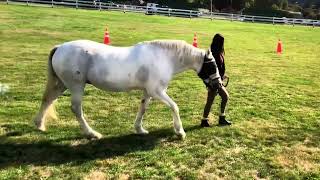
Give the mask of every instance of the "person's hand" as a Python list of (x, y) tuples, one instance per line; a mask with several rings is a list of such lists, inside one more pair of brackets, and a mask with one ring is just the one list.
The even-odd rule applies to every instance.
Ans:
[(227, 87), (227, 86), (229, 82), (229, 77), (225, 75), (223, 79), (224, 82), (223, 86), (226, 87)]

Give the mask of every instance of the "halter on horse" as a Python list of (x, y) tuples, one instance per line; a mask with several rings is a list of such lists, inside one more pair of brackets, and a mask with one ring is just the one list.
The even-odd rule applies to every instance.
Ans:
[(185, 134), (179, 114), (179, 109), (175, 102), (167, 95), (166, 90), (173, 75), (189, 69), (199, 72), (205, 59), (213, 59), (210, 51), (206, 52), (190, 45), (183, 41), (169, 40), (161, 40), (138, 43), (134, 46), (128, 47), (119, 47), (109, 46), (91, 41), (85, 40), (79, 40), (77, 41), (67, 42), (54, 48), (50, 54), (48, 64), (48, 79), (46, 89), (44, 93), (40, 109), (34, 120), (36, 125), (39, 130), (45, 131), (45, 120), (46, 114), (49, 114), (53, 101), (67, 89), (71, 91), (71, 108), (77, 119), (84, 134), (89, 137), (94, 138), (102, 138), (101, 134), (93, 130), (88, 124), (84, 116), (82, 108), (82, 98), (86, 82), (100, 89), (112, 91), (128, 91), (132, 89), (141, 89), (144, 93), (141, 102), (140, 108), (136, 118), (134, 126), (138, 134), (146, 134), (149, 132), (142, 127), (142, 119), (151, 97), (158, 99), (170, 107), (173, 113), (174, 130), (177, 135), (184, 139)]

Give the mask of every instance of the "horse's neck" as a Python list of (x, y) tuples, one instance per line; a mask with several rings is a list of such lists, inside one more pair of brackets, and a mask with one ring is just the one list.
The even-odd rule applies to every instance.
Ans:
[(174, 57), (173, 60), (175, 64), (174, 67), (174, 74), (175, 74), (191, 69), (197, 72), (197, 74), (200, 70), (202, 66), (205, 52), (204, 51), (199, 49), (196, 53), (195, 51), (190, 57), (190, 55), (186, 56)]
[(138, 44), (138, 46), (143, 45), (141, 46), (147, 45), (148, 49), (148, 50), (152, 50), (153, 53), (158, 54), (159, 58), (160, 56), (163, 62), (164, 61), (169, 60), (168, 64), (171, 64), (170, 68), (171, 68), (173, 74), (176, 74), (185, 71), (185, 70), (192, 69), (198, 72), (200, 71), (205, 53), (205, 51), (201, 49), (196, 48), (190, 45), (183, 41), (172, 41), (156, 40), (154, 41), (146, 42), (142, 44)]
[(197, 75), (200, 71), (202, 67), (204, 60), (205, 52), (204, 50), (201, 50), (200, 54), (201, 52), (201, 54), (198, 58), (194, 60), (193, 67), (194, 69), (197, 73)]

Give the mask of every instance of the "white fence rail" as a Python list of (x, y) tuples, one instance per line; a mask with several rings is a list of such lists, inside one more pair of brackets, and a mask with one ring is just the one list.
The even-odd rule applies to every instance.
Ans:
[(113, 10), (127, 12), (133, 12), (144, 13), (148, 15), (156, 14), (159, 15), (181, 17), (196, 18), (217, 19), (228, 20), (232, 21), (253, 22), (259, 22), (275, 24), (303, 25), (312, 26), (320, 26), (320, 20), (305, 19), (285, 18), (259, 16), (243, 15), (239, 14), (219, 13), (214, 12), (210, 13), (203, 13), (198, 11), (190, 10), (152, 7), (127, 5), (111, 3), (107, 3), (93, 0), (94, 1), (74, 0), (0, 0), (0, 1), (5, 2), (8, 4), (15, 3), (22, 3), (28, 5), (42, 5), (54, 7), (55, 6), (64, 6), (85, 9), (108, 10)]

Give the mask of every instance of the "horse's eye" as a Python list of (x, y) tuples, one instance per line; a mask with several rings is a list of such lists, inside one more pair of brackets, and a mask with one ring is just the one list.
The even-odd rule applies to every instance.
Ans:
[(206, 55), (205, 60), (206, 61), (211, 61), (212, 59), (213, 58), (208, 58)]

